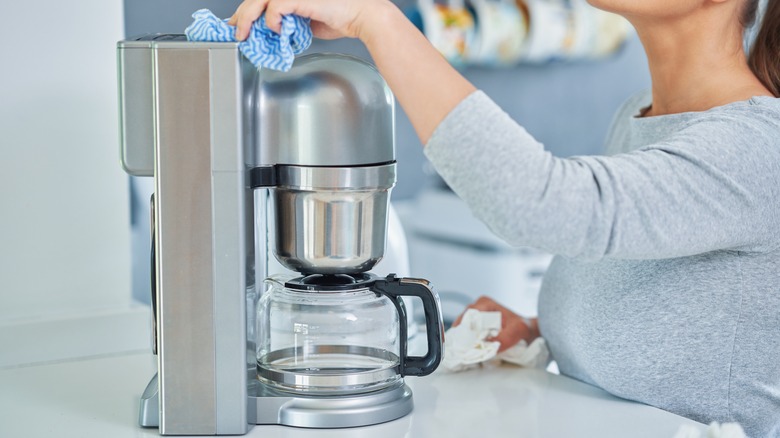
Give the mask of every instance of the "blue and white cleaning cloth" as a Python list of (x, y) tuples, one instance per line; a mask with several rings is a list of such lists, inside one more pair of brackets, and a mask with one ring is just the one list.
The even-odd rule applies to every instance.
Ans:
[[(257, 68), (268, 68), (281, 71), (288, 71), (292, 66), (295, 56), (308, 48), (311, 44), (312, 36), (309, 19), (294, 15), (287, 15), (282, 17), (281, 34), (277, 34), (266, 26), (264, 16), (260, 17), (252, 26), (248, 38), (237, 45), (239, 49)], [(185, 33), (189, 41), (204, 42), (236, 42), (235, 33), (237, 27), (228, 25), (226, 20), (219, 19), (209, 9), (200, 9), (193, 14), (194, 22), (186, 28)]]

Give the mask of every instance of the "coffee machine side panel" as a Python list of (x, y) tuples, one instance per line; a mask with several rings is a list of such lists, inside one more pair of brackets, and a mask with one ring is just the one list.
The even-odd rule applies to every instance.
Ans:
[(214, 353), (211, 252), (211, 203), (209, 137), (208, 52), (189, 50), (156, 50), (155, 61), (157, 128), (155, 181), (158, 303), (160, 404), (160, 433), (165, 434), (214, 434), (216, 430), (216, 382), (214, 370)]
[(117, 49), (119, 120), (120, 161), (125, 171), (131, 175), (140, 176), (152, 176), (154, 163), (154, 122), (153, 107), (154, 103), (153, 86), (153, 75), (151, 41), (119, 41)]
[(243, 434), (248, 431), (247, 406), (245, 303), (246, 285), (246, 186), (243, 173), (243, 139), (240, 107), (242, 90), (239, 55), (235, 46), (222, 45), (220, 49), (162, 42), (154, 50), (156, 124), (155, 197), (156, 207), (160, 404), (160, 433), (175, 435)]
[(258, 70), (235, 50), (213, 49), (210, 53), (210, 96), (212, 192), (214, 290), (215, 346), (215, 371), (218, 377), (217, 394), (217, 434), (235, 434), (238, 426), (246, 433), (248, 421), (246, 401), (248, 397), (247, 380), (247, 295), (252, 293), (255, 286), (254, 260), (253, 199), (246, 178), (246, 151), (251, 137), (247, 134), (245, 96)]

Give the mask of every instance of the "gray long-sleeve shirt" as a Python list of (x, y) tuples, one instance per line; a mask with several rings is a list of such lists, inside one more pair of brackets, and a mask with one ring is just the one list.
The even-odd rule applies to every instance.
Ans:
[(700, 421), (738, 421), (752, 437), (780, 437), (780, 98), (758, 97), (705, 111), (643, 118), (635, 117), (650, 101), (649, 92), (632, 97), (618, 112), (608, 137), (605, 156), (555, 158), (486, 96), (477, 91), (460, 103), (439, 125), (424, 151), (448, 184), (494, 232), (512, 244), (533, 246), (557, 254), (546, 275), (539, 300), (539, 326), (562, 373), (603, 388), (618, 396), (652, 405)]

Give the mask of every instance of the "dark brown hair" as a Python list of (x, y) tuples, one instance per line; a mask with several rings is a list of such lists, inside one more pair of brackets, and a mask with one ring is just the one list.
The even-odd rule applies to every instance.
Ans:
[[(766, 0), (767, 4), (757, 33), (748, 57), (748, 64), (752, 71), (767, 89), (776, 97), (780, 97), (780, 0)], [(759, 0), (747, 0), (741, 19), (742, 23), (745, 28), (755, 23)]]

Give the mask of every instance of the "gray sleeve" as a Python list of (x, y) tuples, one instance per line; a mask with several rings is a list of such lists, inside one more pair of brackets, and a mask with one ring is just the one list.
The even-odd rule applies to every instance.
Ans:
[[(733, 120), (707, 120), (681, 130), (661, 144), (652, 145), (633, 152), (614, 155), (561, 158), (555, 157), (479, 90), (466, 98), (441, 123), (426, 146), (425, 153), (448, 184), (495, 233), (511, 244), (532, 246), (560, 255), (593, 259), (608, 257), (632, 259), (654, 259), (686, 256), (721, 249), (766, 251), (776, 248), (780, 213), (775, 202), (780, 192), (778, 147), (772, 136), (755, 134), (755, 126), (744, 127)], [(754, 133), (753, 138), (745, 139), (745, 132)]]

